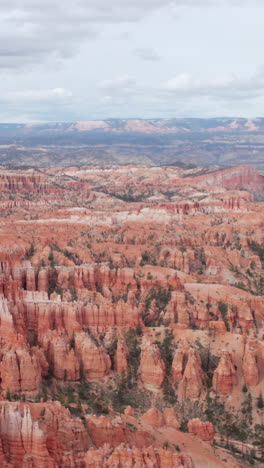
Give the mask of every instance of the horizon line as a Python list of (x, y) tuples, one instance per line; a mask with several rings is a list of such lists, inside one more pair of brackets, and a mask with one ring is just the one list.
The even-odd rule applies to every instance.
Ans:
[(129, 117), (125, 118), (121, 117), (92, 118), (83, 119), (67, 120), (57, 120), (53, 121), (51, 120), (39, 121), (35, 121), (29, 122), (25, 121), (7, 122), (9, 121), (1, 122), (0, 120), (0, 125), (30, 125), (35, 126), (33, 125), (56, 124), (67, 124), (79, 122), (88, 122), (109, 121), (114, 120), (118, 121), (139, 120), (146, 121), (175, 120), (216, 120), (220, 119), (229, 120), (235, 119), (236, 120), (247, 120), (251, 121), (260, 120), (264, 120), (264, 116), (262, 117), (246, 117), (226, 116), (204, 117), (198, 117), (191, 116), (187, 117), (141, 117)]

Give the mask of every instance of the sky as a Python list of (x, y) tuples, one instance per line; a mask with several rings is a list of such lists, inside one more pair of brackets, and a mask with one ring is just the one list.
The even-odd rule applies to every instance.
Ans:
[(111, 118), (161, 118), (194, 117), (264, 117), (264, 60), (263, 56), (264, 36), (264, 0), (42, 0), (0, 0), (0, 122), (45, 122), (106, 119)]

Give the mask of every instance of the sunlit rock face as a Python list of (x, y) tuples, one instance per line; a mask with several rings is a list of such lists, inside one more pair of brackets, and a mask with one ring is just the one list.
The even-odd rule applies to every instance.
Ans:
[(213, 384), (215, 391), (225, 395), (231, 393), (235, 384), (237, 383), (237, 379), (235, 367), (232, 358), (231, 354), (226, 351), (223, 351), (217, 368), (214, 373), (213, 380)]
[(202, 440), (210, 443), (211, 444), (213, 443), (215, 432), (213, 424), (207, 421), (204, 422), (197, 418), (192, 420), (188, 422), (188, 431), (192, 434), (196, 435), (197, 436)]
[(141, 355), (140, 369), (140, 373), (141, 379), (146, 388), (155, 391), (159, 390), (162, 386), (165, 376), (165, 366), (158, 348), (156, 345), (145, 343), (142, 348)]

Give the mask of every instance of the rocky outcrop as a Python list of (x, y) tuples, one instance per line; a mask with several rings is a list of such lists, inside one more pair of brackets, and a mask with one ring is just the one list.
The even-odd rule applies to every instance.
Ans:
[(0, 438), (3, 450), (0, 456), (4, 462), (1, 466), (6, 466), (14, 468), (21, 466), (26, 468), (30, 467), (43, 468), (49, 467), (54, 468), (65, 465), (72, 466), (82, 466), (86, 452), (89, 447), (87, 436), (83, 425), (81, 421), (71, 419), (70, 413), (57, 402), (31, 404), (4, 402), (0, 402)]
[(78, 381), (80, 378), (80, 363), (75, 353), (74, 347), (75, 345), (75, 340), (73, 336), (70, 344), (67, 343), (64, 335), (53, 334), (51, 337), (49, 352), (50, 350), (50, 358), (53, 362), (53, 370), (54, 376), (58, 379), (62, 379), (68, 381)]
[(166, 408), (163, 413), (164, 418), (165, 420), (165, 424), (167, 427), (171, 427), (177, 430), (179, 430), (181, 425), (175, 414), (175, 412), (173, 408)]
[(112, 447), (116, 447), (122, 443), (128, 443), (140, 448), (150, 445), (153, 441), (151, 435), (147, 432), (142, 430), (130, 431), (127, 425), (123, 423), (121, 417), (112, 418), (107, 416), (86, 415), (85, 418), (89, 434), (93, 443), (97, 447), (102, 447), (106, 443), (110, 444)]
[(133, 409), (130, 405), (126, 407), (124, 411), (124, 414), (131, 417), (134, 417), (134, 411)]
[(183, 454), (179, 455), (171, 452), (171, 451), (163, 449), (155, 449), (151, 447), (143, 449), (132, 448), (123, 444), (115, 448), (113, 452), (110, 446), (108, 445), (99, 450), (89, 449), (85, 461), (85, 467), (88, 468), (103, 467), (101, 468), (115, 467), (146, 468), (152, 467), (159, 468), (194, 468), (192, 460), (188, 455)]
[[(157, 209), (165, 208), (169, 211), (173, 211), (179, 215), (191, 215), (199, 213), (216, 213), (223, 212), (226, 210), (230, 210), (234, 211), (239, 210), (246, 210), (247, 204), (248, 202), (253, 201), (253, 196), (249, 193), (243, 193), (239, 192), (228, 192), (228, 193), (214, 198), (209, 196), (204, 199), (200, 202), (190, 202), (189, 200), (179, 203), (170, 203), (158, 205)], [(252, 183), (249, 187), (253, 188)]]
[(120, 374), (127, 373), (128, 369), (128, 349), (124, 340), (122, 339), (118, 339), (117, 348), (115, 358), (115, 367), (118, 374)]
[(21, 171), (17, 173), (15, 172), (10, 172), (6, 171), (0, 175), (0, 185), (1, 191), (5, 191), (9, 190), (13, 192), (26, 192), (39, 191), (44, 192), (47, 188), (46, 176), (36, 172), (30, 171), (24, 173)]
[(219, 362), (218, 366), (214, 372), (213, 377), (213, 386), (216, 392), (220, 394), (227, 395), (231, 393), (233, 389), (237, 382), (236, 371), (232, 358), (231, 354), (227, 351), (223, 351)]
[(211, 187), (219, 186), (224, 188), (228, 190), (250, 190), (257, 193), (262, 193), (264, 184), (262, 176), (258, 173), (256, 169), (250, 166), (241, 165), (217, 171), (211, 173), (196, 177), (191, 181), (195, 184), (201, 187)]
[(173, 428), (177, 430), (179, 430), (180, 426), (180, 422), (177, 419), (173, 408), (166, 408), (163, 413), (159, 410), (156, 408), (150, 408), (147, 412), (143, 414), (142, 419), (143, 422), (155, 428), (159, 428), (164, 426)]
[(206, 421), (204, 422), (197, 418), (198, 419), (193, 419), (188, 422), (188, 429), (189, 433), (190, 433), (197, 436), (198, 437), (202, 440), (211, 444), (213, 443), (215, 433), (213, 424), (210, 422)]
[(17, 350), (11, 350), (5, 353), (1, 362), (0, 365), (1, 387), (3, 391), (7, 392), (8, 391), (16, 393), (19, 392), (33, 392), (37, 390), (41, 379), (42, 371), (40, 363), (35, 355), (31, 355), (24, 349), (19, 349)]
[(46, 268), (41, 268), (39, 271), (37, 279), (37, 287), (38, 291), (41, 291), (48, 292), (49, 286), (49, 270)]
[(172, 381), (174, 384), (178, 384), (182, 379), (184, 370), (184, 354), (182, 350), (183, 349), (178, 348), (175, 352), (172, 364), (171, 371), (172, 377)]
[(93, 380), (97, 380), (101, 379), (109, 374), (111, 367), (111, 361), (110, 357), (102, 346), (98, 346), (92, 339), (84, 333), (80, 333), (75, 335), (75, 347), (77, 355), (80, 357), (80, 363), (81, 361), (83, 375), (86, 381)]
[(0, 300), (0, 338), (1, 348), (3, 348), (8, 345), (13, 344), (17, 341), (17, 333), (15, 329), (12, 313), (11, 315), (8, 305), (8, 301), (3, 297), (1, 297)]
[(157, 345), (147, 342), (142, 345), (141, 353), (141, 357), (139, 369), (140, 378), (146, 388), (151, 391), (156, 391), (160, 390), (163, 384), (165, 377), (165, 365), (162, 359), (160, 351)]
[(245, 350), (242, 367), (245, 383), (250, 386), (256, 386), (259, 382), (259, 373), (256, 354), (253, 343), (249, 343), (246, 345)]
[(50, 455), (47, 445), (47, 436), (40, 427), (38, 421), (34, 421), (31, 415), (29, 406), (23, 406), (19, 404), (5, 403), (1, 403), (0, 408), (0, 435), (4, 454), (3, 455), (5, 463), (10, 462), (12, 466), (50, 466), (55, 468), (55, 462)]
[(0, 365), (1, 385), (2, 390), (6, 391), (10, 390), (12, 392), (20, 392), (21, 388), (20, 383), (20, 376), (19, 365), (16, 353), (13, 351), (9, 351), (4, 355)]
[(206, 383), (206, 377), (201, 367), (201, 359), (199, 353), (192, 350), (188, 354), (188, 359), (183, 375), (182, 379), (180, 383), (180, 389), (184, 397), (184, 398), (188, 398), (195, 399), (199, 398), (202, 392), (204, 391)]
[(177, 385), (179, 385), (179, 390), (182, 398), (190, 398), (195, 399), (200, 397), (201, 393), (205, 390), (206, 386), (206, 377), (202, 369), (201, 364), (201, 360), (200, 356), (198, 352), (191, 349), (186, 349), (178, 348), (176, 351), (173, 359), (171, 372), (172, 376), (172, 382)]
[(36, 279), (35, 272), (33, 268), (32, 269), (28, 268), (27, 270), (26, 268), (26, 290), (29, 291), (35, 291), (36, 289)]
[(145, 423), (153, 427), (157, 428), (161, 427), (165, 425), (165, 420), (162, 413), (156, 408), (152, 408), (147, 411), (147, 412), (143, 414), (142, 419)]

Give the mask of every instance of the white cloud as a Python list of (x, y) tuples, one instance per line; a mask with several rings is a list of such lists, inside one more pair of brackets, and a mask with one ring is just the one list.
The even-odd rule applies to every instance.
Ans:
[(5, 99), (8, 101), (38, 101), (55, 100), (59, 100), (72, 97), (72, 93), (70, 90), (63, 88), (55, 88), (53, 89), (48, 89), (28, 90), (18, 91), (10, 93), (6, 93), (2, 98), (3, 100)]
[[(173, 117), (177, 116), (181, 117), (186, 116), (215, 116), (228, 115), (232, 116), (237, 113), (242, 116), (245, 105), (252, 117), (255, 102), (263, 100), (264, 92), (264, 72), (260, 71), (249, 77), (240, 77), (218, 78), (207, 80), (198, 79), (187, 73), (182, 73), (162, 84), (159, 86), (146, 86), (133, 80), (127, 76), (120, 77), (110, 82), (105, 82), (103, 87), (99, 90), (103, 93), (100, 99), (101, 112), (102, 114), (106, 111), (116, 117), (136, 117), (136, 114), (127, 115), (127, 109), (142, 109), (141, 117), (157, 117), (168, 116)], [(106, 90), (112, 92), (109, 94), (104, 94)]]
[(218, 97), (229, 99), (244, 98), (248, 98), (251, 96), (257, 96), (263, 93), (264, 87), (264, 73), (261, 71), (250, 77), (242, 77), (220, 78), (205, 80), (198, 79), (187, 73), (180, 74), (166, 82), (162, 87), (163, 90), (175, 94), (204, 95)]
[(168, 81), (164, 86), (165, 89), (172, 90), (172, 91), (177, 90), (185, 90), (193, 88), (195, 85), (195, 81), (190, 74), (186, 73), (183, 73), (178, 75), (174, 78), (169, 80)]
[(127, 75), (123, 75), (114, 79), (104, 81), (98, 84), (98, 90), (102, 93), (108, 92), (110, 94), (103, 96), (103, 100), (110, 102), (110, 97), (128, 97), (132, 99), (140, 99), (146, 102), (159, 101), (165, 104), (175, 96), (178, 99), (185, 99), (192, 96), (214, 98), (231, 101), (239, 99), (243, 99), (247, 100), (264, 94), (264, 69), (249, 77), (234, 77), (207, 79), (199, 79), (194, 77), (188, 73), (181, 73), (164, 83), (157, 86), (149, 85), (143, 85)]
[(133, 117), (165, 115), (171, 112), (180, 116), (184, 109), (191, 115), (199, 109), (205, 114), (206, 105), (209, 113), (212, 107), (217, 114), (239, 110), (245, 112), (252, 107), (256, 114), (262, 112), (263, 80), (263, 71), (247, 77), (261, 62), (259, 51), (264, 38), (261, 22), (264, 0), (60, 0), (0, 0), (0, 66), (1, 88), (0, 92), (1, 114), (5, 119), (23, 116), (27, 120), (64, 120), (104, 118), (106, 108), (108, 115)]
[[(73, 113), (72, 104), (73, 93), (69, 89), (61, 88), (54, 88), (50, 89), (31, 89), (19, 90), (12, 92), (0, 92), (0, 122), (22, 122), (29, 123), (59, 120), (64, 120), (66, 115)], [(51, 118), (50, 115), (55, 116), (55, 118)], [(67, 120), (72, 120), (68, 116)]]
[[(221, 5), (228, 3), (237, 5), (240, 7), (244, 4), (261, 3), (262, 0), (240, 0), (238, 4), (235, 0), (128, 0), (63, 0), (1, 0), (0, 5), (0, 68), (23, 68), (36, 63), (41, 63), (47, 60), (62, 60), (76, 55), (82, 43), (97, 36), (104, 28), (103, 24), (111, 24), (120, 23), (124, 24), (136, 22), (158, 9), (170, 8)], [(155, 60), (155, 52), (142, 49), (141, 54), (142, 59)]]
[(125, 74), (111, 80), (105, 80), (101, 82), (97, 83), (99, 84), (97, 85), (98, 89), (115, 91), (120, 92), (132, 90), (136, 88), (136, 80), (132, 78)]
[(161, 59), (161, 58), (157, 52), (153, 49), (149, 48), (137, 48), (132, 51), (136, 56), (142, 60), (147, 61), (157, 61)]
[(77, 53), (82, 43), (97, 36), (104, 28), (103, 24), (125, 23), (139, 21), (144, 15), (148, 15), (157, 8), (163, 8), (171, 4), (171, 0), (128, 0), (124, 2), (120, 0), (71, 0), (60, 1), (56, 0), (1, 0), (0, 5), (0, 68), (24, 68), (31, 64), (40, 63), (46, 60), (61, 60), (71, 57)]

